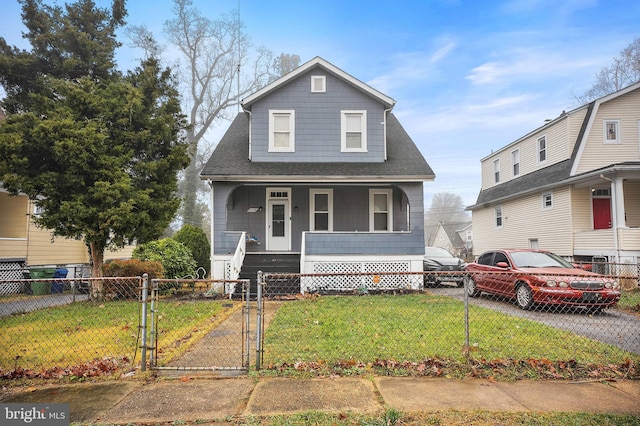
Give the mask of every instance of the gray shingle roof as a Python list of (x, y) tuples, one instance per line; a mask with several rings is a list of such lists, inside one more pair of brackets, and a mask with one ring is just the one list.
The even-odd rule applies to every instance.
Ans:
[(247, 114), (240, 113), (234, 120), (214, 151), (201, 173), (201, 179), (224, 180), (262, 180), (266, 178), (298, 180), (302, 181), (308, 178), (321, 176), (329, 180), (349, 179), (354, 180), (386, 180), (422, 181), (435, 179), (435, 174), (414, 143), (393, 114), (389, 114), (387, 124), (387, 161), (381, 163), (335, 162), (249, 162), (249, 126)]
[(526, 192), (530, 190), (555, 184), (569, 177), (572, 164), (571, 158), (531, 173), (526, 174), (520, 177), (481, 191), (475, 205), (469, 208), (479, 207), (483, 204), (497, 201), (503, 198)]

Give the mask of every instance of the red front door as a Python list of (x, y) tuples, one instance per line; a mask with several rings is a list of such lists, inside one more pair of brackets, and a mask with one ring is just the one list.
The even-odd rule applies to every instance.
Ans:
[(610, 198), (592, 198), (593, 216), (593, 222), (594, 230), (601, 229), (608, 229), (612, 227), (611, 216), (611, 205)]

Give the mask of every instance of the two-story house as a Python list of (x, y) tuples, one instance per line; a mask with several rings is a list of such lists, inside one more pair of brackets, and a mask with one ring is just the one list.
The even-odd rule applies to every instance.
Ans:
[(547, 249), (574, 261), (602, 261), (638, 264), (640, 260), (640, 82), (559, 116), (481, 160), (482, 184), (476, 203), (471, 206), (474, 235), (473, 247), (475, 256), (492, 248), (523, 247)]
[(441, 247), (458, 257), (469, 259), (471, 255), (473, 240), (472, 221), (466, 222), (440, 222), (437, 226), (429, 242), (429, 246)]
[(293, 256), (297, 265), (295, 273), (378, 272), (421, 272), (425, 244), (423, 217), (423, 183), (434, 179), (434, 173), (412, 140), (392, 113), (395, 101), (321, 58), (317, 57), (242, 100), (242, 109), (220, 141), (200, 176), (211, 185), (211, 252), (213, 278), (234, 279), (252, 256), (262, 255), (268, 259), (263, 272), (275, 272), (269, 268), (284, 256)]

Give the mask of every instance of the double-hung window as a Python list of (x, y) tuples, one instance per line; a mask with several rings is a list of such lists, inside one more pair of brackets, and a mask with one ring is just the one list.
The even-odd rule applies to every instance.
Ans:
[(516, 149), (511, 152), (512, 166), (512, 176), (515, 177), (519, 176), (520, 172), (520, 153), (519, 149)]
[(499, 159), (495, 159), (494, 161), (493, 159), (493, 169), (494, 179), (494, 183), (499, 183), (500, 181), (500, 161)]
[(503, 224), (503, 217), (502, 206), (498, 206), (494, 208), (495, 218), (495, 227), (498, 228), (502, 228)]
[(367, 152), (367, 127), (366, 129), (367, 117), (366, 110), (346, 110), (341, 112), (341, 152)]
[(372, 189), (369, 194), (370, 216), (370, 232), (377, 232), (390, 231), (393, 229), (392, 204), (392, 189)]
[(310, 229), (313, 231), (324, 231), (333, 232), (333, 189), (312, 189), (310, 192)]
[(295, 112), (292, 110), (269, 110), (269, 152), (295, 152)]
[(542, 136), (537, 139), (538, 153), (538, 162), (541, 163), (545, 162), (547, 158), (547, 151), (546, 136)]

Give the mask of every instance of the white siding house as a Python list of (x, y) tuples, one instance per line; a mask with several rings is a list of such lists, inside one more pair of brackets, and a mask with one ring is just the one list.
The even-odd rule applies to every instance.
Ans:
[(481, 160), (482, 178), (481, 190), (475, 204), (471, 206), (474, 235), (474, 256), (490, 249), (532, 247), (551, 250), (564, 257), (578, 261), (585, 261), (604, 258), (608, 261), (638, 264), (640, 257), (640, 82), (561, 115)]

